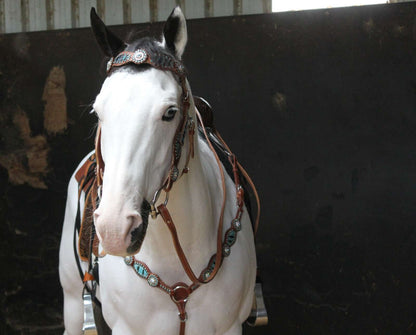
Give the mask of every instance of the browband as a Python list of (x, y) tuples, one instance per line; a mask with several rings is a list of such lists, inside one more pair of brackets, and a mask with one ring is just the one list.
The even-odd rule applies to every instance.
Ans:
[(185, 68), (183, 64), (172, 56), (168, 54), (164, 53), (156, 53), (156, 57), (153, 60), (151, 56), (146, 50), (140, 48), (133, 52), (128, 51), (124, 51), (120, 53), (116, 56), (111, 58), (107, 63), (107, 73), (109, 73), (113, 67), (119, 67), (131, 63), (138, 65), (143, 64), (148, 64), (156, 68), (163, 70), (168, 70), (176, 74), (181, 77), (186, 77)]

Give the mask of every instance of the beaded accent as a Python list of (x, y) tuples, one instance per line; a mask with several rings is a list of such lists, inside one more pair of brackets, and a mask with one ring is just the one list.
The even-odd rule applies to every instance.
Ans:
[(147, 52), (143, 49), (139, 49), (134, 52), (132, 52), (124, 51), (120, 53), (114, 58), (112, 58), (108, 61), (107, 66), (107, 72), (110, 71), (113, 66), (121, 66), (129, 63), (140, 64), (145, 63), (148, 57), (148, 56)]
[(137, 274), (141, 277), (147, 279), (149, 275), (149, 272), (147, 266), (145, 264), (137, 262), (134, 262), (133, 266), (136, 271)]
[(237, 231), (233, 229), (235, 228), (231, 228), (226, 232), (225, 237), (225, 243), (230, 246), (232, 246), (236, 241), (237, 235)]
[(178, 160), (180, 158), (182, 149), (182, 144), (179, 140), (175, 140), (174, 145), (174, 149), (175, 159)]
[[(127, 256), (124, 260), (127, 265), (131, 265), (134, 269), (137, 275), (147, 280), (148, 284), (152, 287), (158, 287), (163, 290), (170, 294), (171, 288), (162, 281), (159, 276), (151, 272), (145, 263), (139, 261), (133, 256)], [(237, 218), (232, 220), (230, 228), (226, 231), (224, 239), (223, 248), (223, 257), (228, 257), (231, 252), (231, 246), (235, 243), (237, 238), (237, 234), (241, 229), (241, 221)], [(215, 267), (216, 261), (216, 253), (210, 259), (207, 267), (203, 270), (201, 274), (201, 278), (205, 281), (207, 281), (211, 275)], [(239, 210), (238, 216), (241, 217), (241, 213)]]
[(178, 179), (179, 175), (179, 171), (176, 165), (172, 167), (171, 177), (172, 181), (176, 181)]
[(126, 264), (132, 266), (138, 276), (142, 278), (147, 280), (149, 286), (153, 287), (157, 287), (163, 290), (169, 294), (171, 293), (171, 289), (168, 285), (163, 282), (157, 274), (152, 273), (145, 263), (142, 262), (137, 260), (134, 256), (127, 256), (124, 260)]

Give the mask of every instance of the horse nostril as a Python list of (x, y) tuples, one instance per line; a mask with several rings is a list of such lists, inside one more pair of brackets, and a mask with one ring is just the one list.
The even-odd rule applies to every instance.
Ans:
[(129, 220), (130, 230), (129, 229), (130, 235), (130, 244), (127, 248), (127, 253), (131, 255), (137, 253), (141, 246), (142, 245), (147, 228), (147, 221), (142, 219), (141, 215), (138, 214), (130, 215), (126, 218)]
[(135, 228), (139, 226), (139, 225), (142, 221), (141, 217), (139, 213), (133, 213), (129, 215), (127, 215), (127, 219), (128, 225), (130, 228), (130, 230)]

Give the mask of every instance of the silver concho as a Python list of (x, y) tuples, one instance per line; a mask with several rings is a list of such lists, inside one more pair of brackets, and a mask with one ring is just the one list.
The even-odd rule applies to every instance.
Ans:
[(173, 166), (171, 174), (171, 177), (172, 181), (176, 181), (178, 179), (179, 175), (179, 171), (177, 167), (178, 166)]
[(108, 60), (106, 68), (107, 72), (110, 71), (111, 68), (113, 63), (114, 58), (112, 56), (109, 61)]
[(148, 284), (152, 287), (156, 287), (158, 285), (159, 281), (158, 277), (155, 275), (151, 274), (150, 276), (149, 274), (148, 280), (147, 278)]
[(184, 72), (185, 68), (183, 64), (179, 64), (178, 67), (178, 69), (180, 72)]
[(206, 270), (203, 274), (203, 278), (204, 280), (208, 280), (209, 276), (210, 278), (211, 272), (210, 270)]
[(141, 49), (139, 49), (135, 51), (132, 58), (133, 62), (137, 64), (141, 64), (141, 63), (145, 62), (148, 56), (145, 50)]
[(133, 263), (133, 257), (131, 256), (126, 256), (124, 259), (125, 264), (130, 265)]
[(225, 244), (223, 246), (223, 253), (224, 257), (228, 257), (230, 255), (231, 251), (231, 247), (229, 245)]
[(232, 226), (236, 231), (240, 231), (242, 227), (241, 224), (241, 223), (238, 219), (234, 219), (232, 222)]

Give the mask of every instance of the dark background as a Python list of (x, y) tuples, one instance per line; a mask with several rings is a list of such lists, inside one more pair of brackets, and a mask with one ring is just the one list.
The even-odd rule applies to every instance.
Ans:
[[(184, 57), (194, 95), (204, 96), (214, 107), (217, 127), (254, 179), (261, 195), (263, 212), (257, 243), (259, 263), (270, 320), (269, 326), (244, 332), (253, 334), (416, 334), (416, 206), (416, 141), (416, 4), (399, 4), (188, 21), (189, 43)], [(88, 114), (88, 106), (94, 99), (104, 78), (105, 63), (89, 29), (69, 30), (0, 36), (0, 76), (1, 112), (0, 154), (22, 150), (21, 138), (11, 119), (18, 108), (29, 115), (32, 135), (45, 135), (50, 146), (48, 172), (44, 179), (49, 189), (43, 190), (24, 185), (16, 186), (8, 182), (7, 170), (0, 167), (0, 309), (0, 332), (6, 334), (58, 334), (62, 332), (62, 295), (58, 277), (58, 249), (68, 180), (79, 160), (92, 149), (94, 117)], [(56, 136), (46, 135), (43, 127), (44, 104), (41, 99), (46, 79), (52, 66), (64, 66), (69, 125), (64, 133)], [(142, 35), (161, 35), (161, 24), (114, 27), (119, 36), (125, 36), (138, 28)]]

